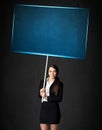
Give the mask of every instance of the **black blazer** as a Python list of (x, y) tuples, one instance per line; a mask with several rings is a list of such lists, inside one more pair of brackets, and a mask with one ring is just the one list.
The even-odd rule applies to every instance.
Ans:
[[(55, 81), (54, 81), (50, 88), (50, 96), (47, 97), (49, 103), (50, 102), (61, 102), (63, 97), (63, 84), (60, 80), (59, 83), (59, 87), (57, 97), (55, 94), (53, 90), (54, 85)], [(40, 90), (43, 86), (43, 80), (40, 81), (39, 90), (39, 97), (41, 98), (40, 94)]]

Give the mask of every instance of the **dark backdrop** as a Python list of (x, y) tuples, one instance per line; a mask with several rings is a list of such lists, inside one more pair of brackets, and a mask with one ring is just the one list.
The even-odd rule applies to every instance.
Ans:
[(39, 125), (39, 121), (40, 101), (38, 97), (38, 87), (40, 79), (42, 79), (44, 74), (44, 70), (46, 57), (44, 56), (29, 55), (13, 53), (10, 52), (11, 42), (12, 23), (14, 3), (19, 3), (33, 4), (52, 5), (71, 6), (84, 7), (88, 7), (90, 11), (90, 17), (88, 39), (88, 45), (86, 59), (82, 60), (49, 57), (49, 64), (53, 63), (58, 65), (60, 70), (59, 77), (63, 81), (64, 85), (64, 95), (63, 100), (60, 104), (62, 115), (61, 122), (59, 126), (59, 130), (98, 130), (101, 126), (101, 121), (100, 117), (101, 109), (101, 75), (100, 77), (101, 69), (101, 58), (100, 54), (101, 50), (100, 44), (101, 40), (101, 27), (100, 14), (101, 14), (99, 5), (101, 4), (96, 1), (82, 0), (42, 0), (19, 0), (9, 1), (2, 0), (0, 4), (0, 18), (1, 16), (0, 25), (0, 35), (1, 33), (0, 42), (0, 52), (1, 56), (0, 65), (0, 73), (1, 79), (0, 77), (1, 96), (2, 102), (1, 106), (2, 120), (2, 130), (40, 130)]

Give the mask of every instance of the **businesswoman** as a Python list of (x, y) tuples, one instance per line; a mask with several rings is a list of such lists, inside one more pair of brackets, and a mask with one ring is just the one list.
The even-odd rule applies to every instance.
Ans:
[(46, 79), (46, 83), (44, 87), (43, 86), (43, 81), (40, 82), (39, 89), (39, 97), (41, 98), (41, 102), (40, 119), (40, 126), (41, 130), (58, 130), (58, 124), (60, 123), (61, 115), (60, 109), (59, 102), (61, 102), (63, 97), (63, 83), (59, 80), (58, 75), (58, 71), (59, 73), (58, 67), (55, 65), (51, 65), (50, 67), (49, 65), (48, 72), (48, 77)]

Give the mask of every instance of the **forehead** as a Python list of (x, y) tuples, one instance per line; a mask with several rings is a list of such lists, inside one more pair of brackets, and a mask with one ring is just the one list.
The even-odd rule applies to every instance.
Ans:
[(56, 69), (52, 67), (49, 67), (49, 71), (56, 71)]

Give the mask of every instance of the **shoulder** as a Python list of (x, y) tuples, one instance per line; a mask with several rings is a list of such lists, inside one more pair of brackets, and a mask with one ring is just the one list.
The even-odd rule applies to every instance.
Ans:
[(60, 79), (59, 81), (59, 86), (62, 87), (63, 87), (63, 83)]
[(58, 78), (54, 81), (56, 82), (61, 86), (63, 86), (63, 82)]

